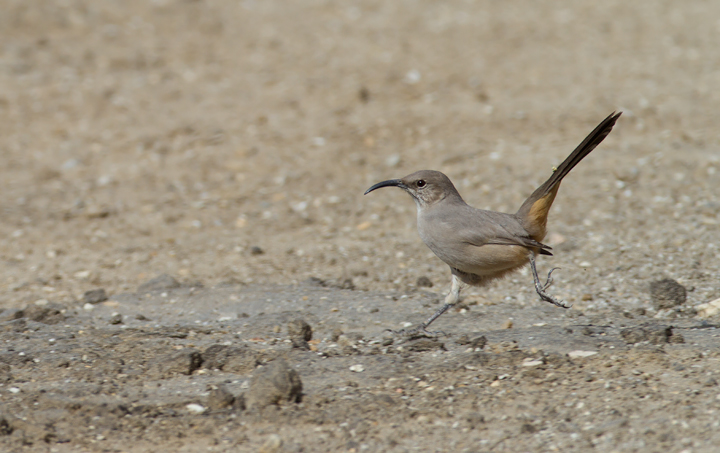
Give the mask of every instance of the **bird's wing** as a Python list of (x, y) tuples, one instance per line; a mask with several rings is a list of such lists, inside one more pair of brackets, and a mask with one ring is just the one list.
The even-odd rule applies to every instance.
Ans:
[(456, 226), (455, 234), (464, 242), (478, 247), (489, 244), (500, 245), (514, 245), (539, 249), (541, 254), (550, 254), (551, 247), (534, 240), (515, 217), (508, 214), (471, 208), (453, 222)]

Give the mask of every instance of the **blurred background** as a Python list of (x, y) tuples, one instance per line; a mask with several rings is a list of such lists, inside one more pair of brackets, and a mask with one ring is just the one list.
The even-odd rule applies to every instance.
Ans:
[[(312, 277), (358, 289), (409, 291), (428, 280), (439, 293), (449, 284), (449, 270), (424, 247), (415, 230), (415, 206), (405, 194), (387, 189), (362, 197), (369, 185), (425, 168), (445, 171), (472, 206), (513, 212), (600, 120), (617, 108), (625, 112), (611, 136), (566, 179), (551, 213), (549, 241), (557, 255), (539, 266), (559, 266), (557, 295), (580, 304), (644, 303), (648, 279), (667, 275), (696, 290), (689, 297), (703, 302), (719, 296), (717, 251), (720, 204), (720, 3), (704, 1), (623, 2), (512, 1), (332, 1), (130, 0), (1, 0), (0, 5), (0, 302), (6, 308), (44, 299), (70, 302), (96, 286), (114, 293), (134, 290), (138, 283), (165, 272), (183, 281), (293, 284)], [(493, 302), (508, 297), (533, 299), (530, 276), (519, 275), (476, 293)]]

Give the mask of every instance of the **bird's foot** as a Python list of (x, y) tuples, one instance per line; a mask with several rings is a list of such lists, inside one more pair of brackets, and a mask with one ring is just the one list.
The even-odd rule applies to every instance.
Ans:
[(550, 295), (545, 292), (543, 288), (536, 286), (536, 291), (542, 300), (553, 304), (559, 307), (567, 309), (571, 308), (574, 305), (569, 304)]
[(559, 307), (568, 309), (572, 307), (572, 304), (567, 304), (563, 301), (555, 298), (544, 291), (554, 282), (551, 275), (553, 271), (560, 268), (553, 268), (548, 274), (545, 284), (541, 285), (537, 272), (534, 259), (531, 255), (530, 260), (531, 268), (533, 276), (536, 291), (542, 300), (553, 304)]
[(544, 291), (552, 285), (554, 281), (551, 275), (556, 270), (562, 269), (555, 267), (557, 268), (552, 268), (548, 273), (546, 281), (542, 286), (542, 290)]

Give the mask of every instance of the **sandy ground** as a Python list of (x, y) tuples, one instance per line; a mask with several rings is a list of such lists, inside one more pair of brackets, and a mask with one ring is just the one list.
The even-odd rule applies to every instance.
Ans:
[[(713, 451), (720, 442), (720, 365), (715, 316), (701, 308), (720, 297), (720, 21), (720, 4), (709, 2), (606, 2), (600, 5), (552, 1), (362, 2), (1, 0), (0, 9), (0, 155), (0, 448), (4, 451), (544, 451)], [(528, 271), (466, 294), (460, 311), (448, 312), (435, 325), (448, 335), (405, 342), (384, 332), (426, 319), (449, 287), (449, 270), (418, 240), (413, 202), (397, 189), (361, 195), (371, 184), (426, 168), (446, 172), (471, 206), (512, 212), (595, 125), (614, 109), (625, 112), (612, 133), (564, 182), (550, 216), (548, 239), (556, 256), (538, 261), (542, 271), (558, 266), (552, 293), (575, 305), (564, 311), (537, 300)], [(303, 381), (302, 401), (259, 407), (240, 404), (259, 391), (251, 382), (283, 358)], [(660, 309), (650, 300), (650, 282), (671, 277), (687, 289), (687, 301), (674, 309)], [(315, 330), (308, 347), (293, 348), (288, 323), (302, 319)], [(103, 288), (110, 300), (87, 300), (85, 291)], [(218, 387), (237, 401), (226, 407), (217, 403)], [(225, 347), (230, 366), (217, 361), (215, 344)], [(147, 288), (138, 286), (163, 273), (172, 277)]]

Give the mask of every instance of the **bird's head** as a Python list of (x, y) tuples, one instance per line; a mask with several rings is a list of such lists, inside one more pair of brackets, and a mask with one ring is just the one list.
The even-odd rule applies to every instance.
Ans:
[(417, 204), (418, 210), (429, 207), (448, 197), (456, 197), (461, 200), (461, 197), (451, 181), (446, 175), (438, 171), (428, 170), (422, 170), (411, 174), (401, 179), (393, 179), (380, 182), (370, 187), (365, 193), (366, 194), (383, 187), (399, 187), (411, 195)]

